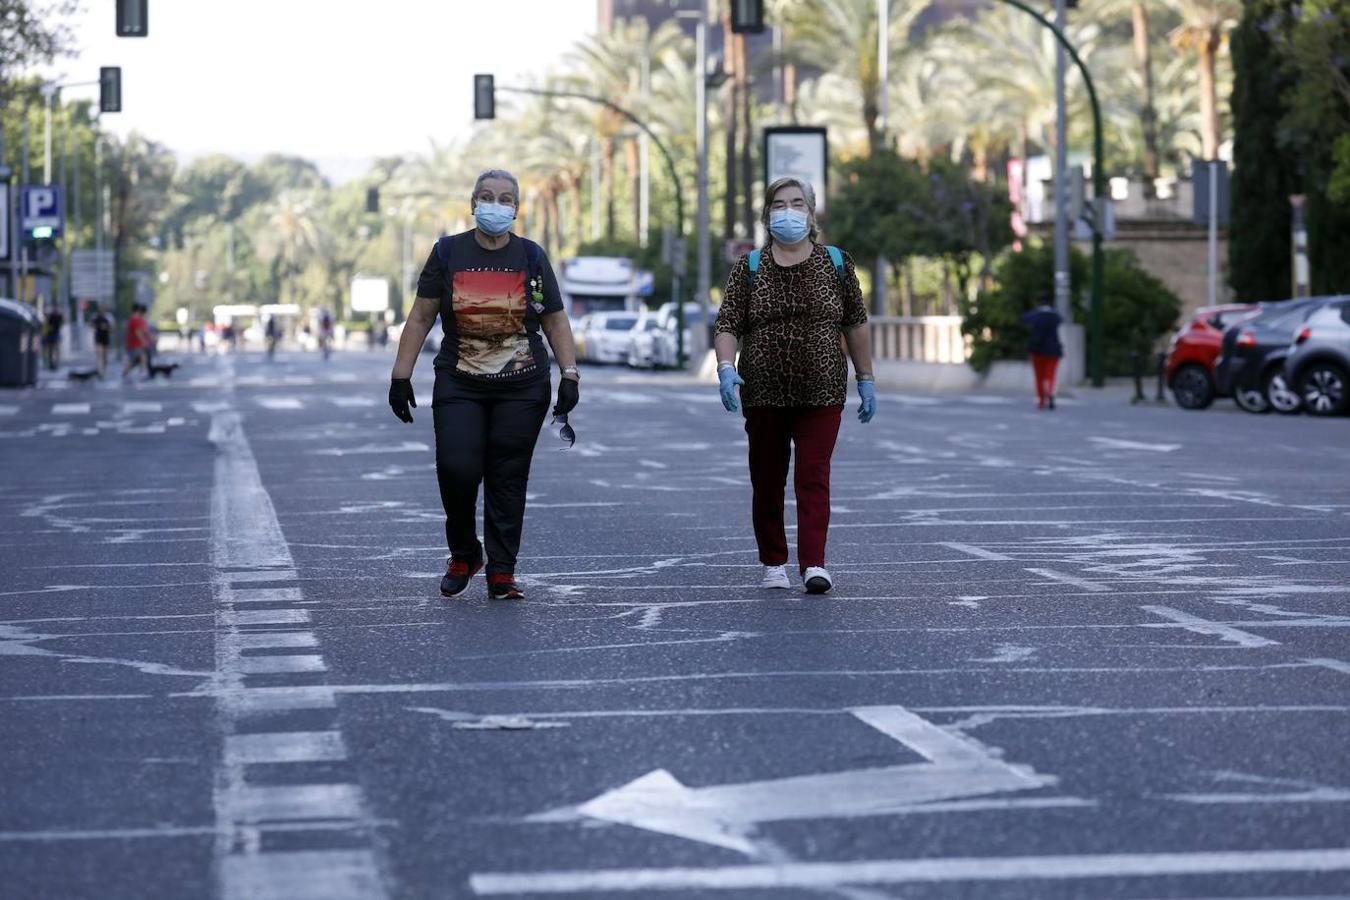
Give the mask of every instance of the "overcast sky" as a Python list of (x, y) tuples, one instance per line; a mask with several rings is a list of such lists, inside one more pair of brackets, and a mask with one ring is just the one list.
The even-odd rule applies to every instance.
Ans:
[[(501, 82), (551, 68), (575, 41), (594, 30), (596, 0), (149, 0), (149, 38), (116, 38), (114, 0), (83, 0), (83, 9), (73, 21), (80, 56), (59, 61), (52, 71), (67, 81), (96, 81), (100, 65), (120, 65), (123, 70), (123, 112), (103, 119), (118, 134), (134, 130), (169, 146), (184, 159), (218, 151), (251, 160), (272, 151), (314, 158), (329, 176), (341, 181), (359, 175), (373, 157), (425, 149), (429, 137), (444, 142), (472, 125), (472, 73), (493, 71)], [(98, 97), (96, 87), (69, 90), (68, 96)]]

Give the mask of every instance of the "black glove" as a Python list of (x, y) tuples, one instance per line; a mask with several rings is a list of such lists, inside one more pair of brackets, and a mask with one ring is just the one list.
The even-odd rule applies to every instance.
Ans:
[(579, 398), (579, 389), (578, 382), (570, 378), (564, 377), (559, 380), (557, 402), (553, 410), (553, 416), (564, 416), (570, 413), (577, 405)]
[(389, 393), (389, 404), (395, 416), (405, 423), (412, 423), (414, 420), (409, 407), (416, 408), (417, 406), (410, 378), (392, 378)]

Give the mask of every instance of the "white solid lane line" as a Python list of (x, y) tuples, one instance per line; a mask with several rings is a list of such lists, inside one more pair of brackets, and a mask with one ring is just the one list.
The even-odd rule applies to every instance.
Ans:
[(590, 871), (544, 871), (529, 873), (486, 873), (470, 876), (470, 887), (479, 895), (533, 894), (581, 894), (675, 890), (812, 889), (854, 885), (1103, 878), (1125, 878), (1277, 872), (1338, 872), (1350, 869), (1350, 848), (1299, 850), (1262, 850), (1213, 852), (945, 858), (687, 868), (614, 869)]
[(91, 409), (91, 405), (86, 402), (84, 403), (58, 403), (54, 404), (51, 411), (53, 415), (86, 415), (90, 413)]

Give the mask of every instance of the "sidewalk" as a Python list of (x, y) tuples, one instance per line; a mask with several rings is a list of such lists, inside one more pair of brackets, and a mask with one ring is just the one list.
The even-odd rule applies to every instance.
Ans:
[[(873, 366), (877, 387), (884, 392), (916, 394), (946, 394), (1024, 396), (1035, 400), (1035, 388), (1030, 364), (1011, 360), (997, 363), (983, 376), (966, 364), (927, 363), (895, 360), (875, 360)], [(1086, 383), (1076, 385), (1060, 384), (1057, 396), (1099, 406), (1129, 406), (1136, 394), (1132, 378), (1109, 378), (1103, 388), (1094, 388)], [(715, 355), (710, 351), (692, 380), (706, 384), (717, 384)], [(1156, 379), (1144, 379), (1144, 396), (1151, 404), (1156, 396)]]

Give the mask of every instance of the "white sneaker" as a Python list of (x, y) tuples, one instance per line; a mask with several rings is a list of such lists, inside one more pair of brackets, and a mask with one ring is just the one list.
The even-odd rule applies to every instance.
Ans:
[(808, 567), (803, 574), (803, 578), (805, 589), (808, 594), (823, 594), (829, 592), (832, 588), (832, 580), (828, 572), (823, 567)]
[(763, 570), (763, 574), (760, 585), (761, 588), (788, 589), (790, 584), (785, 565), (771, 566), (766, 565)]

